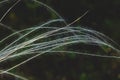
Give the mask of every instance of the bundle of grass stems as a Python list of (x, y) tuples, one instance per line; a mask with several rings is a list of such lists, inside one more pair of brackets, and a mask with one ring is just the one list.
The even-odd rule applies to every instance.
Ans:
[[(69, 54), (86, 55), (98, 57), (113, 58), (119, 58), (120, 50), (118, 49), (119, 45), (114, 41), (105, 35), (97, 31), (90, 29), (85, 28), (81, 26), (72, 26), (76, 21), (83, 17), (86, 13), (81, 16), (81, 17), (69, 24), (53, 9), (47, 5), (41, 2), (36, 0), (31, 0), (35, 3), (46, 8), (53, 13), (59, 17), (56, 19), (52, 19), (48, 21), (43, 23), (43, 24), (32, 27), (31, 27), (17, 31), (10, 27), (5, 24), (2, 23), (3, 20), (16, 5), (18, 5), (21, 0), (17, 0), (4, 14), (0, 19), (0, 25), (5, 28), (11, 30), (13, 33), (7, 36), (0, 40), (1, 45), (2, 44), (7, 43), (7, 41), (11, 41), (6, 46), (1, 48), (0, 53), (0, 63), (4, 63), (3, 62), (21, 57), (25, 58), (23, 57), (26, 55), (32, 55), (32, 56), (17, 64), (4, 70), (5, 69), (1, 69), (0, 72), (1, 75), (6, 74), (11, 75), (18, 79), (25, 80), (29, 80), (29, 79), (15, 73), (11, 72), (11, 71), (20, 66), (24, 64), (41, 55), (48, 53), (60, 53)], [(107, 53), (107, 50), (105, 49), (111, 49), (116, 54), (107, 55), (109, 54), (104, 54), (98, 53), (100, 54), (90, 53), (90, 52), (86, 50), (86, 52), (80, 50), (80, 48), (76, 48), (78, 47), (75, 48), (79, 50), (70, 49), (69, 48), (69, 47), (75, 45), (73, 44), (78, 44), (76, 45), (83, 44), (92, 46), (96, 46), (100, 48), (106, 53)], [(4, 0), (0, 2), (0, 6), (1, 5), (10, 1), (11, 0)], [(56, 23), (61, 23), (65, 24), (64, 26), (62, 25), (58, 27), (57, 26), (58, 25), (60, 25)], [(56, 26), (50, 26), (52, 24), (56, 24)]]

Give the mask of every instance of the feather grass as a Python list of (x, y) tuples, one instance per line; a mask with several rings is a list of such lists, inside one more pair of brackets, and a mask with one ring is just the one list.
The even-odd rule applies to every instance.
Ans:
[[(32, 55), (30, 54), (34, 55), (23, 61), (18, 64), (14, 65), (14, 66), (9, 68), (5, 70), (1, 70), (0, 74), (8, 74), (13, 76), (22, 80), (29, 80), (19, 75), (14, 74), (10, 72), (12, 70), (35, 58), (43, 54), (48, 53), (57, 53), (55, 52), (62, 53), (60, 52), (65, 53), (69, 54), (69, 53), (85, 55), (100, 57), (111, 58), (120, 58), (120, 50), (117, 48), (115, 48), (120, 46), (114, 41), (105, 35), (97, 31), (81, 27), (82, 26), (75, 27), (71, 25), (72, 23), (62, 27), (48, 26), (49, 25), (57, 22), (61, 22), (67, 24), (65, 20), (54, 10), (45, 4), (36, 0), (32, 0), (44, 6), (50, 10), (54, 13), (59, 16), (60, 19), (54, 19), (44, 23), (42, 25), (34, 27), (28, 28), (18, 31), (16, 31), (12, 34), (8, 36), (1, 40), (0, 39), (0, 43), (6, 42), (6, 41), (19, 34), (23, 34), (19, 36), (9, 44), (2, 49), (0, 51), (0, 63), (11, 59), (16, 58), (20, 56), (24, 57), (26, 55)], [(107, 49), (103, 47), (107, 47), (115, 51), (118, 55), (111, 55), (103, 54), (105, 55), (99, 54), (87, 53), (79, 51), (70, 50), (64, 49), (57, 49), (61, 47), (67, 48), (65, 47), (67, 46), (71, 46), (74, 44), (79, 44), (94, 45), (98, 46), (104, 50)], [(20, 0), (18, 0), (12, 7), (8, 9), (1, 19), (1, 22), (8, 13)], [(43, 29), (47, 30), (46, 32), (40, 33)], [(37, 32), (39, 33), (37, 34), (33, 34)], [(9, 28), (11, 27), (6, 26)], [(31, 38), (28, 37), (31, 36)], [(26, 39), (27, 37), (27, 41)], [(113, 46), (114, 45), (116, 46)]]

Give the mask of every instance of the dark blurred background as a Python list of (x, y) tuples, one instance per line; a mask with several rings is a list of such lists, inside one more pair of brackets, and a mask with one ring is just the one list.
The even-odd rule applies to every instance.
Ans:
[(82, 15), (88, 10), (89, 11), (87, 15), (86, 15), (79, 21), (80, 25), (87, 27), (89, 27), (93, 29), (97, 30), (109, 36), (119, 43), (120, 38), (119, 33), (120, 35), (120, 26), (119, 28), (120, 22), (120, 1), (118, 0), (50, 0), (51, 4), (50, 6), (51, 6), (67, 20), (68, 22), (69, 23), (73, 21)]
[[(120, 80), (120, 68), (119, 70), (120, 64), (120, 60), (118, 59), (103, 58), (87, 56), (83, 55), (75, 55), (63, 54), (65, 55), (59, 54), (54, 54), (50, 55), (48, 54), (39, 57), (27, 63), (23, 66), (16, 70), (20, 71), (24, 71), (20, 74), (26, 75), (32, 80)], [(120, 44), (120, 0), (38, 0), (50, 6), (54, 9), (66, 20), (68, 24), (84, 14), (87, 11), (89, 11), (85, 16), (74, 24), (72, 25), (76, 26), (81, 25), (79, 26), (85, 27), (89, 29), (93, 29), (103, 33), (111, 38), (119, 44)], [(37, 6), (32, 6), (31, 3), (23, 4), (24, 1), (30, 2), (28, 1), (30, 0), (21, 0), (21, 1), (11, 12), (2, 22), (3, 23), (10, 26), (15, 26), (12, 28), (17, 29), (26, 28), (26, 25), (30, 27), (33, 26), (40, 24), (39, 21), (44, 20), (46, 20), (40, 23), (42, 23), (52, 18), (51, 16), (44, 12), (45, 10), (40, 10), (40, 7), (36, 9), (41, 11), (34, 12), (34, 9)], [(1, 5), (0, 11), (1, 17), (5, 10), (6, 9), (8, 9), (12, 4), (11, 2), (8, 6), (8, 4)], [(33, 10), (29, 9), (25, 9), (25, 5), (30, 6)], [(2, 32), (1, 36), (6, 35), (4, 34), (6, 33)], [(14, 12), (16, 12), (17, 16), (14, 15)], [(30, 17), (27, 20), (26, 16)], [(7, 30), (0, 28), (2, 29), (2, 31)], [(43, 14), (40, 16), (39, 13)], [(10, 79), (5, 78), (5, 79), (10, 80)], [(29, 12), (33, 11), (33, 13)], [(29, 16), (33, 15), (32, 16), (32, 17)], [(41, 17), (42, 16), (42, 18), (38, 18)], [(21, 4), (22, 6), (19, 5)], [(94, 52), (96, 51), (95, 49)]]

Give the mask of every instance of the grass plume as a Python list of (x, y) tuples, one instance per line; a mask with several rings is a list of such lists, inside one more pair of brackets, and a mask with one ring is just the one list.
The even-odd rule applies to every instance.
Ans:
[[(9, 68), (5, 70), (1, 70), (0, 74), (8, 74), (16, 77), (23, 80), (27, 80), (27, 79), (19, 75), (14, 74), (10, 72), (12, 70), (33, 59), (41, 55), (46, 53), (50, 53), (61, 52), (69, 54), (70, 53), (86, 55), (99, 57), (114, 58), (120, 58), (120, 50), (117, 48), (115, 47), (119, 47), (119, 45), (111, 39), (103, 34), (97, 31), (88, 29), (83, 27), (79, 26), (76, 27), (71, 25), (72, 23), (71, 24), (67, 24), (65, 20), (54, 10), (50, 7), (43, 3), (36, 0), (32, 0), (41, 5), (42, 5), (50, 10), (54, 13), (60, 18), (58, 19), (54, 19), (44, 23), (41, 25), (34, 27), (28, 28), (18, 31), (13, 30), (13, 29), (8, 26), (6, 27), (14, 31), (13, 33), (1, 40), (0, 39), (0, 43), (4, 43), (15, 36), (18, 36), (16, 35), (21, 34), (9, 44), (1, 49), (0, 52), (0, 63), (11, 59), (16, 58), (20, 56), (24, 57), (26, 55), (32, 55), (30, 54), (34, 55), (23, 61), (18, 64), (14, 65), (14, 66)], [(107, 49), (104, 47), (107, 47), (115, 51), (117, 55), (98, 54), (88, 53), (83, 52), (78, 50), (78, 51), (66, 49), (66, 47), (71, 46), (74, 44), (82, 44), (99, 46), (100, 48), (104, 50)], [(1, 24), (5, 26), (6, 28), (5, 24), (2, 24), (2, 21), (9, 12), (12, 9), (21, 1), (19, 0), (14, 4), (14, 5), (10, 7), (2, 17), (0, 20)], [(59, 22), (64, 23), (67, 25), (65, 26), (60, 27), (54, 26), (50, 26), (48, 25), (56, 23)], [(0, 2), (1, 4), (9, 0), (4, 0), (6, 1)], [(65, 49), (59, 49), (60, 47), (64, 47)], [(43, 33), (38, 33), (41, 32)], [(43, 31), (44, 30), (46, 31)], [(113, 46), (114, 45), (116, 46)]]

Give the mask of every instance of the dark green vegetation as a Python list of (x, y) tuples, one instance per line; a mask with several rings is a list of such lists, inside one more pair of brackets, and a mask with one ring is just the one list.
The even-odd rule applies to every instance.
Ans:
[[(104, 46), (92, 45), (87, 45), (82, 43), (80, 44), (71, 44), (70, 46), (66, 46), (58, 48), (57, 51), (62, 50), (69, 50), (88, 53), (93, 54), (98, 54), (102, 56), (111, 56), (115, 55), (117, 57), (115, 58), (99, 57), (91, 56), (84, 54), (81, 55), (72, 53), (67, 54), (64, 52), (47, 52), (47, 53), (35, 58), (20, 66), (10, 71), (11, 72), (18, 75), (19, 75), (29, 79), (27, 80), (120, 80), (120, 71), (119, 69), (120, 65), (119, 54), (120, 54), (108, 47)], [(87, 11), (89, 10), (89, 12), (81, 19), (72, 25), (70, 26), (81, 26), (79, 25), (86, 26), (82, 28), (84, 28), (96, 30), (103, 33), (111, 38), (115, 41), (120, 44), (120, 35), (119, 37), (120, 31), (120, 1), (118, 0), (41, 0), (41, 1), (50, 6), (58, 12), (67, 22), (67, 24), (72, 22), (73, 21), (77, 18), (81, 16)], [(32, 27), (35, 27), (43, 24), (51, 20), (60, 18), (57, 14), (44, 6), (29, 0), (21, 0), (14, 8), (10, 10), (7, 14), (0, 22), (10, 27), (12, 30), (5, 28), (1, 23), (0, 30), (0, 39), (2, 39), (7, 36), (17, 31)], [(18, 56), (14, 58), (0, 63), (0, 70), (6, 70), (23, 61), (29, 58), (35, 54), (29, 55), (29, 52), (25, 54), (27, 54), (28, 55)], [(40, 29), (36, 30), (36, 31), (19, 41), (14, 44), (15, 45), (25, 41), (28, 41), (42, 33), (44, 33), (53, 30), (51, 29), (46, 29), (38, 30)], [(18, 0), (8, 0), (10, 1), (0, 4), (0, 17), (2, 17), (5, 12)], [(0, 43), (0, 49), (2, 49), (6, 46), (11, 43), (18, 38), (29, 32), (29, 29), (28, 31), (22, 32), (12, 37), (8, 40), (2, 43)], [(12, 80), (19, 79), (7, 74), (8, 73), (5, 73), (1, 75), (0, 80)], [(46, 41), (50, 41), (64, 36), (73, 35), (70, 33), (66, 34), (55, 37), (44, 39), (39, 40), (41, 41), (34, 42), (37, 43)], [(63, 27), (66, 25), (65, 22), (56, 22), (58, 23), (48, 24), (46, 27), (50, 26), (55, 27)], [(15, 52), (14, 54), (16, 54), (26, 50), (26, 47)], [(120, 49), (119, 46), (112, 44), (116, 48)], [(66, 30), (61, 31), (65, 33)], [(31, 49), (31, 46), (27, 48)], [(8, 50), (8, 52), (12, 52), (10, 51)], [(105, 38), (107, 37), (102, 37)]]

